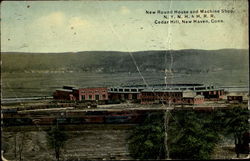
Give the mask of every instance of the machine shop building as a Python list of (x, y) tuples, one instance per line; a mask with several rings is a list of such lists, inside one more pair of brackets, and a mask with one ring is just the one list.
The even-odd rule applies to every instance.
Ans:
[(53, 93), (53, 97), (54, 99), (63, 100), (69, 100), (86, 101), (99, 101), (97, 100), (103, 101), (108, 100), (108, 92), (107, 88), (102, 87), (86, 88), (79, 88), (67, 86), (63, 86), (63, 88), (62, 89), (58, 89)]
[(74, 96), (75, 96), (77, 100), (82, 101), (86, 100), (87, 101), (99, 101), (99, 100), (103, 101), (108, 100), (108, 92), (107, 88), (99, 87), (95, 87), (97, 88), (81, 88), (77, 90), (74, 92)]

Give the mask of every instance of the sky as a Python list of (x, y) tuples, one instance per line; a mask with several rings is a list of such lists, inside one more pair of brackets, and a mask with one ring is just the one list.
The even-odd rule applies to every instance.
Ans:
[[(248, 49), (248, 9), (246, 0), (232, 1), (217, 1), (213, 0), (207, 1), (121, 1), (117, 2), (113, 1), (54, 1), (36, 2), (24, 1), (20, 2), (6, 1), (1, 3), (1, 52), (67, 52), (90, 51), (134, 51), (157, 50), (203, 49), (212, 50), (227, 48)], [(232, 14), (216, 14), (216, 19), (222, 19), (225, 23), (193, 24), (155, 24), (154, 19), (164, 20), (163, 15), (154, 15), (146, 14), (146, 10), (151, 11), (161, 10), (165, 11), (170, 10), (185, 10), (210, 9), (232, 9), (236, 12)]]

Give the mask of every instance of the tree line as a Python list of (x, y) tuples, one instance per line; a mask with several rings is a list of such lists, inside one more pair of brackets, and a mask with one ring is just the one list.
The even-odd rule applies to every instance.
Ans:
[[(244, 154), (249, 154), (249, 111), (247, 108), (235, 107), (228, 110), (216, 110), (208, 112), (194, 111), (189, 110), (183, 111), (174, 111), (170, 113), (169, 117), (168, 132), (168, 140), (167, 144), (171, 160), (172, 159), (182, 159), (203, 160), (211, 159), (215, 147), (223, 137), (230, 137), (234, 139), (235, 148), (235, 152), (238, 158), (242, 152)], [(163, 124), (164, 113), (153, 113), (147, 117), (143, 123), (134, 128), (128, 140), (129, 144), (129, 150), (132, 157), (136, 159), (165, 159), (165, 155), (166, 151), (164, 143), (165, 130)]]

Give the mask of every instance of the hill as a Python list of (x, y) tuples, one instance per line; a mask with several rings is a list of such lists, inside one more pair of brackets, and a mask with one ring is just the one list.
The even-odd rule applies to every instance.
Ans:
[(100, 72), (104, 73), (117, 72), (137, 72), (136, 64), (141, 71), (147, 71), (151, 72), (158, 71), (162, 71), (171, 67), (171, 60), (172, 62), (172, 70), (175, 72), (186, 73), (218, 71), (219, 70), (242, 70), (247, 71), (249, 66), (248, 57), (248, 50), (238, 49), (205, 50), (195, 50), (191, 49), (189, 50), (180, 50), (158, 51), (143, 51), (128, 53), (130, 52), (104, 51), (88, 51), (73, 53), (1, 53), (2, 65), (1, 71), (6, 73), (25, 72), (91, 72)]

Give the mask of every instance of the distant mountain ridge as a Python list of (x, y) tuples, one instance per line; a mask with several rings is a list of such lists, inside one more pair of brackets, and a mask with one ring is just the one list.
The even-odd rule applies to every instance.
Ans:
[[(13, 52), (9, 53), (3, 52), (1, 53), (2, 65), (1, 71), (4, 72), (101, 72), (105, 73), (116, 72), (137, 72), (136, 64), (140, 70), (150, 72), (163, 71), (172, 67), (173, 72), (187, 73), (202, 72), (211, 72), (221, 70), (243, 70), (247, 71), (249, 66), (249, 57), (248, 50), (244, 49), (232, 49), (210, 50), (205, 50), (187, 49), (189, 50), (145, 51), (130, 52), (108, 51), (91, 51), (55, 53), (17, 53)], [(173, 61), (171, 66), (171, 60)]]

